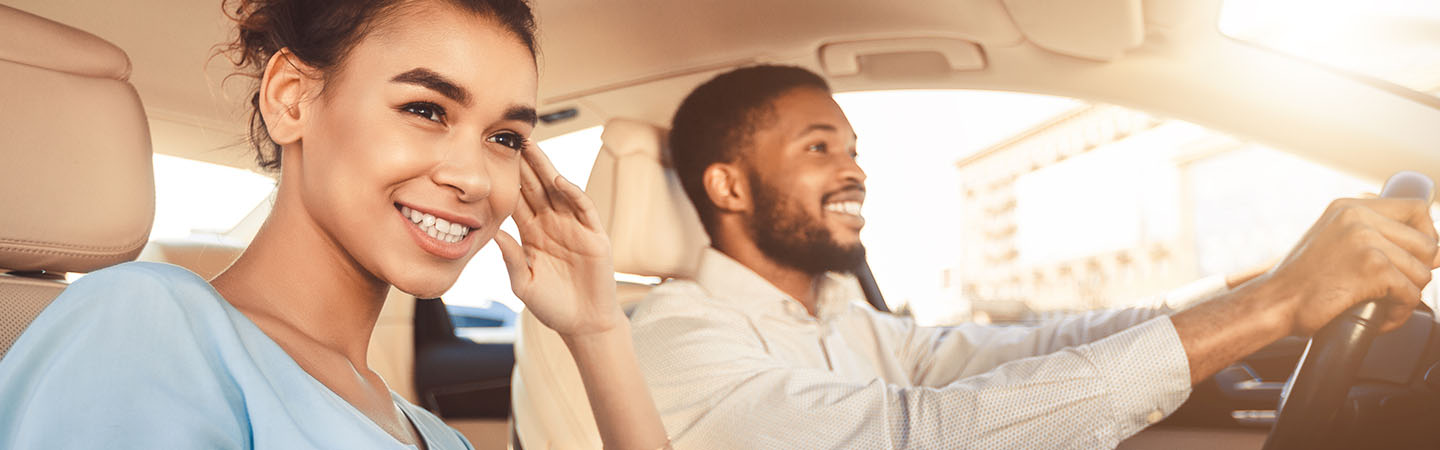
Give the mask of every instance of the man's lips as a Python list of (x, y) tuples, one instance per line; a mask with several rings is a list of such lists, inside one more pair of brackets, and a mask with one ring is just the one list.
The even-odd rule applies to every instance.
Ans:
[(827, 215), (839, 220), (844, 224), (857, 229), (863, 227), (865, 221), (861, 213), (865, 194), (864, 188), (850, 188), (825, 195), (822, 204), (822, 209)]

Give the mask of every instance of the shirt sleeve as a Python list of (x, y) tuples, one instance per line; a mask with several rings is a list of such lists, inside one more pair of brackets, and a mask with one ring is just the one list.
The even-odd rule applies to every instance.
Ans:
[[(1046, 321), (1036, 325), (1015, 325), (999, 326), (966, 324), (950, 327), (917, 327), (911, 319), (883, 315), (875, 317), (877, 332), (896, 347), (895, 354), (910, 371), (912, 383), (923, 386), (941, 386), (991, 370), (1008, 361), (1049, 354), (1070, 347), (1091, 343), (1150, 320), (1178, 312), (1228, 292), (1223, 276), (1212, 276), (1188, 284), (1163, 295), (1138, 301), (1130, 308), (1084, 312)], [(1183, 348), (1169, 349), (1183, 355)]]
[(216, 358), (205, 351), (205, 339), (194, 332), (205, 325), (186, 314), (187, 306), (176, 298), (164, 280), (141, 269), (114, 268), (90, 274), (69, 287), (37, 318), (0, 363), (0, 404), (5, 405), (0, 417), (0, 448), (29, 449), (147, 449), (176, 448), (237, 449), (249, 447), (243, 404), (237, 392), (230, 388)]
[(744, 320), (711, 314), (652, 318), (636, 328), (636, 346), (644, 372), (677, 448), (1113, 448), (1121, 441), (1175, 410), (1190, 393), (1188, 362), (1169, 318), (1160, 317), (1089, 343), (1062, 348), (1050, 354), (1014, 360), (941, 386), (898, 386), (879, 379), (856, 379), (824, 370), (791, 368), (771, 357)]

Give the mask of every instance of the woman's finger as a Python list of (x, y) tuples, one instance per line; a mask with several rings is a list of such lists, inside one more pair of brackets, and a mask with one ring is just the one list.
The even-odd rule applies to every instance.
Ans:
[(572, 214), (573, 210), (568, 203), (562, 200), (563, 196), (560, 191), (555, 179), (560, 175), (543, 151), (537, 146), (531, 146), (526, 148), (524, 152), (527, 165), (528, 165), (544, 187), (550, 201), (548, 206), (562, 214)]
[(580, 187), (558, 175), (555, 183), (569, 204), (575, 216), (583, 226), (595, 231), (604, 232), (598, 213), (591, 200)]
[(518, 296), (526, 287), (532, 275), (530, 267), (522, 245), (504, 230), (497, 230), (494, 240), (502, 252), (502, 258), (507, 270), (510, 280), (512, 289)]
[(529, 163), (528, 157), (526, 163), (521, 165), (521, 193), (532, 213), (539, 214), (550, 209), (551, 202), (544, 186), (534, 170)]
[(537, 176), (547, 188), (554, 188), (553, 180), (559, 174), (545, 153), (538, 146), (532, 145), (525, 148), (523, 155), (527, 163), (534, 169)]
[(535, 212), (531, 207), (527, 198), (523, 194), (517, 201), (512, 216), (515, 220), (515, 224), (521, 229), (524, 229), (526, 224), (535, 218)]

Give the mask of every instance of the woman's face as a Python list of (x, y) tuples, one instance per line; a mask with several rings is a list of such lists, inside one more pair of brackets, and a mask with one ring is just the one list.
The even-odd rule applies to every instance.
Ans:
[[(298, 187), (304, 208), (317, 227), (367, 272), (415, 296), (434, 298), (450, 288), (469, 259), (494, 236), (501, 222), (512, 213), (518, 199), (520, 153), (535, 124), (537, 74), (532, 54), (519, 39), (492, 19), (453, 7), (445, 2), (417, 2), (384, 19), (352, 49), (339, 70), (324, 82), (323, 91), (301, 106), (306, 115), (299, 142)], [(291, 150), (287, 149), (283, 177), (291, 177)]]

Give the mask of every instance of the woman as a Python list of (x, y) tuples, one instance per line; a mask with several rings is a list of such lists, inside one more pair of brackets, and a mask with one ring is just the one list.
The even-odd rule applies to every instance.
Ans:
[[(609, 246), (592, 205), (578, 187), (563, 179), (527, 137), (534, 128), (537, 80), (533, 18), (524, 0), (418, 0), (366, 1), (242, 0), (226, 7), (235, 12), (240, 37), (230, 46), (243, 73), (259, 77), (252, 100), (252, 137), (261, 165), (280, 172), (274, 210), (243, 256), (210, 283), (177, 266), (130, 262), (90, 274), (67, 289), (26, 331), (0, 366), (0, 448), (470, 448), (461, 436), (429, 413), (396, 396), (365, 363), (370, 336), (390, 286), (419, 297), (435, 297), (449, 289), (471, 257), (493, 237), (502, 250), (514, 291), (541, 321), (563, 335), (579, 366), (607, 447), (648, 449), (668, 446), (634, 358), (627, 323), (615, 300)], [(513, 212), (523, 245), (498, 228)]]

